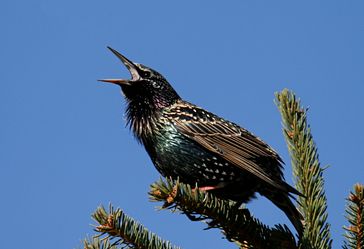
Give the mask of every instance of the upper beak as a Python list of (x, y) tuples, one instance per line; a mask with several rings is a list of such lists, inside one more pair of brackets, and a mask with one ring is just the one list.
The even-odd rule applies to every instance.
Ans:
[(124, 56), (117, 51), (111, 48), (112, 47), (106, 47), (112, 52), (119, 58), (128, 69), (132, 77), (132, 79), (100, 79), (99, 81), (111, 83), (121, 85), (131, 85), (131, 82), (140, 79), (140, 75), (139, 75), (137, 66), (132, 62)]

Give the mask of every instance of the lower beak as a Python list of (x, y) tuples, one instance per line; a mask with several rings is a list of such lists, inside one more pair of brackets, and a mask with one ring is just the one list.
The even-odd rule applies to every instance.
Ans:
[(119, 85), (131, 85), (129, 81), (130, 80), (118, 79), (101, 79), (97, 81), (111, 83)]

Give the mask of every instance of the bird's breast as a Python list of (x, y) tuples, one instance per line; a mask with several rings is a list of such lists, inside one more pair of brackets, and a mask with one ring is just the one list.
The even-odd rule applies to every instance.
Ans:
[(223, 182), (241, 181), (242, 175), (240, 170), (217, 155), (216, 156), (188, 137), (180, 133), (172, 123), (164, 123), (162, 125), (158, 125), (152, 136), (151, 136), (143, 142), (146, 149), (158, 171), (163, 175), (169, 177), (178, 178), (183, 182), (191, 184), (197, 183), (200, 185), (217, 185)]

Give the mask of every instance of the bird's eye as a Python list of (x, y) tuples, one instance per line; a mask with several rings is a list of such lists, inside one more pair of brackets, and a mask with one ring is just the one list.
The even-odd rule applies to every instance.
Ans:
[(153, 81), (152, 84), (153, 87), (156, 88), (160, 88), (160, 84), (156, 82)]
[(143, 71), (142, 77), (145, 78), (150, 78), (151, 77), (151, 73), (148, 71)]

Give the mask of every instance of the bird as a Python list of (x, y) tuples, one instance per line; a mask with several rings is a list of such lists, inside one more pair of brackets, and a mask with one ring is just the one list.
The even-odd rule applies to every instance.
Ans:
[(283, 174), (283, 161), (276, 151), (258, 137), (244, 128), (200, 107), (182, 99), (165, 77), (154, 69), (132, 61), (111, 47), (107, 47), (126, 67), (130, 73), (132, 79), (102, 79), (98, 81), (119, 85), (126, 100), (126, 121), (137, 141), (143, 145), (156, 168), (165, 177), (169, 177), (194, 186), (196, 185), (222, 199), (230, 200), (239, 203), (246, 203), (255, 198), (257, 193), (267, 198), (286, 214), (300, 236), (303, 231), (303, 217), (290, 199), (296, 195), (303, 195), (285, 181)]

